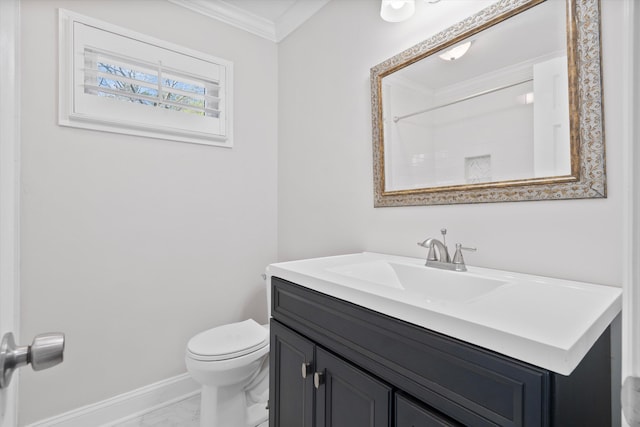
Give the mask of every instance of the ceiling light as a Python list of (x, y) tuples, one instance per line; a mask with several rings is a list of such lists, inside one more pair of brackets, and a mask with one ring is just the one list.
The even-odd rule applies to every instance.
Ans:
[(447, 61), (451, 61), (456, 60), (462, 57), (469, 49), (472, 43), (471, 40), (467, 42), (459, 45), (439, 55), (440, 58)]
[(381, 4), (380, 15), (383, 20), (390, 22), (401, 22), (411, 17), (415, 11), (415, 0), (382, 0)]

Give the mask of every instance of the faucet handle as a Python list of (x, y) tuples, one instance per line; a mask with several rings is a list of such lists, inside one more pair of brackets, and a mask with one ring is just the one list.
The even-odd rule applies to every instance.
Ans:
[(477, 251), (477, 248), (467, 247), (463, 247), (460, 243), (456, 243), (456, 250), (453, 258), (452, 263), (456, 265), (456, 270), (458, 266), (460, 267), (459, 271), (466, 271), (466, 267), (464, 261), (464, 259), (462, 253), (463, 250), (472, 251), (474, 252)]

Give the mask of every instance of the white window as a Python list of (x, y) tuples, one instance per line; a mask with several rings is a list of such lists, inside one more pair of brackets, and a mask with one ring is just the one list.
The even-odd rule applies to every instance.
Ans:
[(60, 102), (59, 125), (69, 126), (173, 140), (232, 147), (232, 76), (233, 66), (231, 62), (172, 44), (65, 10), (60, 9)]

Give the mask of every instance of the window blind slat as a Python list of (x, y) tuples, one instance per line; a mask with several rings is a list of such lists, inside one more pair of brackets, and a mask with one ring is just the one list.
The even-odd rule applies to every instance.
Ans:
[(128, 98), (132, 100), (143, 100), (151, 102), (155, 104), (162, 104), (176, 106), (188, 110), (200, 111), (206, 115), (213, 115), (217, 117), (220, 113), (220, 110), (211, 108), (182, 103), (164, 99), (160, 99), (157, 97), (144, 95), (139, 93), (121, 91), (97, 85), (85, 83), (84, 86), (85, 90), (93, 94), (96, 94), (100, 92), (107, 93)]
[[(131, 84), (146, 87), (152, 89), (157, 89), (157, 83), (141, 80), (97, 70), (85, 68), (83, 72), (93, 77), (102, 77), (106, 79), (120, 81)], [(162, 86), (162, 93), (175, 93), (196, 99), (214, 102), (220, 101), (220, 97), (207, 94), (199, 94), (199, 93), (182, 90), (174, 87)], [(129, 92), (123, 92), (124, 93), (131, 93)]]

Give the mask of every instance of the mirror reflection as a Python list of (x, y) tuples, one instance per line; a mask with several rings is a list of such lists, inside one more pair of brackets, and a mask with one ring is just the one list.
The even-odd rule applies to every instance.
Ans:
[(570, 108), (567, 47), (566, 5), (563, 0), (549, 0), (540, 4), (409, 65), (383, 76), (381, 83), (382, 128), (384, 169), (384, 192), (525, 180), (572, 175)]

